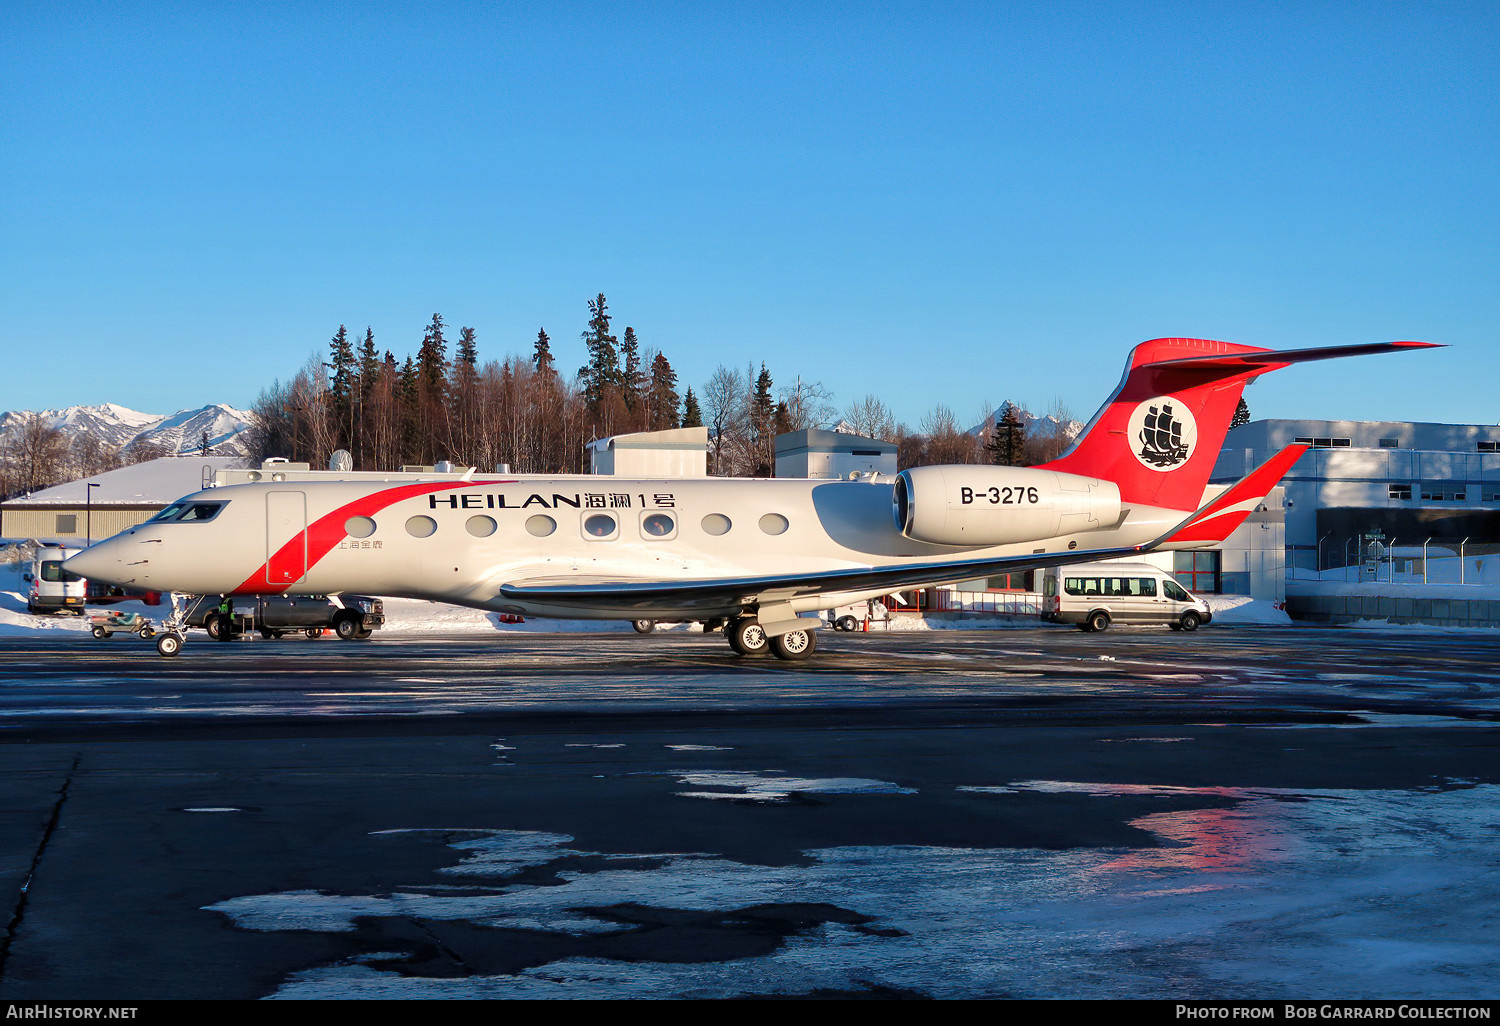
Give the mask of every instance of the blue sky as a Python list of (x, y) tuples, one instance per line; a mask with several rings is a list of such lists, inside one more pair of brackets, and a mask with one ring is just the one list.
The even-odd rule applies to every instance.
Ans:
[(1255, 416), (1495, 422), (1500, 327), (1500, 4), (1012, 3), (59, 4), (10, 1), (0, 15), (0, 410), (111, 402), (160, 414), (217, 400), (244, 408), (274, 378), (288, 379), (343, 323), (401, 355), (415, 351), (431, 314), (477, 329), (482, 359), (526, 352), (544, 325), (563, 369), (581, 366), (588, 298), (605, 292), (619, 333), (629, 324), (697, 389), (718, 365), (765, 361), (777, 381), (822, 380), (841, 405), (873, 392), (913, 428), (939, 402), (967, 421), (1006, 397), (1040, 410), (1059, 397), (1083, 420), (1114, 387), (1130, 345), (1155, 336), (1199, 336), (1283, 348), (1395, 339), (1443, 341), (1453, 349), (1290, 368), (1246, 393)]

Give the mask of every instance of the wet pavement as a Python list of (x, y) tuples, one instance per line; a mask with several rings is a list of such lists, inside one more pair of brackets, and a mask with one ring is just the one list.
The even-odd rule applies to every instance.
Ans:
[(0, 946), (0, 998), (746, 996), (1281, 998), (1485, 998), (1500, 992), (1494, 914), (1500, 892), (1500, 639), (1481, 632), (1241, 628), (1196, 632), (1039, 630), (832, 635), (809, 664), (734, 658), (717, 635), (534, 635), (210, 642), (198, 635), (175, 661), (136, 639), (0, 638), (0, 880), (9, 925)]

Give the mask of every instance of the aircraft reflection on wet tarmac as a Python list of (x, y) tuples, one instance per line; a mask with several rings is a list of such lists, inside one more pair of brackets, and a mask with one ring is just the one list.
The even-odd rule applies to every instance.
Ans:
[(9, 688), (3, 699), (6, 716), (43, 719), (194, 718), (203, 716), (464, 714), (579, 707), (708, 708), (730, 704), (765, 708), (789, 702), (871, 703), (1031, 697), (1101, 697), (1262, 702), (1272, 714), (1284, 703), (1376, 709), (1392, 701), (1408, 712), (1423, 701), (1461, 702), (1466, 709), (1493, 709), (1500, 692), (1500, 638), (1483, 633), (1274, 629), (1210, 630), (1196, 636), (1119, 628), (1099, 637), (1055, 629), (831, 636), (819, 662), (790, 666), (764, 659), (722, 660), (714, 638), (682, 634), (639, 638), (633, 635), (390, 636), (360, 646), (251, 640), (231, 645), (191, 644), (180, 661), (154, 661), (150, 646), (105, 644), (74, 638), (0, 638)]
[(1500, 640), (1485, 634), (1268, 629), (1084, 634), (1049, 630), (846, 638), (825, 646), (819, 663), (724, 662), (716, 638), (563, 637), (198, 646), (171, 663), (135, 648), (0, 638), (6, 668), (0, 782), (24, 826), (0, 839), (0, 867), (33, 866), (0, 962), (0, 997), (568, 997), (806, 995), (1230, 998), (1488, 998), (1500, 982), (1486, 915), (1500, 897), (1492, 850), (1500, 819)]

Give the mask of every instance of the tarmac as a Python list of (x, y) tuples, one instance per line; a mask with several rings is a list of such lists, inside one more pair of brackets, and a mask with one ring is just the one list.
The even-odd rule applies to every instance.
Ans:
[(1485, 999), (1500, 995), (1500, 963), (1488, 913), (1500, 895), (1493, 844), (1500, 827), (1500, 637), (1483, 632), (1268, 628), (1082, 632), (1043, 629), (823, 636), (809, 663), (735, 657), (717, 634), (561, 634), (214, 642), (195, 634), (179, 659), (162, 660), (148, 641), (71, 635), (0, 638), (0, 917), (0, 1000), (317, 997), (933, 997)]

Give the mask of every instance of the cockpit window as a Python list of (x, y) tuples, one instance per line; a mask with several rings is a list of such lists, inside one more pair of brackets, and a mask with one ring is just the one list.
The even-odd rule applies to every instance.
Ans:
[(178, 522), (203, 522), (214, 519), (226, 503), (203, 502), (203, 503), (191, 503), (178, 519)]
[(177, 522), (204, 522), (214, 519), (227, 503), (219, 502), (176, 502), (165, 508), (148, 522), (154, 523)]

